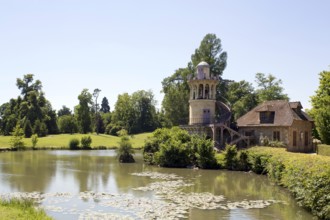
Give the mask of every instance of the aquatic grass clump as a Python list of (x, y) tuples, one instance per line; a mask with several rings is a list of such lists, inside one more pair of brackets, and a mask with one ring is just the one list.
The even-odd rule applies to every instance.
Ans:
[(1, 199), (0, 197), (0, 219), (7, 219), (24, 220), (28, 219), (39, 220), (51, 220), (53, 219), (45, 214), (44, 210), (43, 210), (35, 208), (35, 204), (33, 200), (29, 199), (19, 199), (15, 198), (7, 199)]

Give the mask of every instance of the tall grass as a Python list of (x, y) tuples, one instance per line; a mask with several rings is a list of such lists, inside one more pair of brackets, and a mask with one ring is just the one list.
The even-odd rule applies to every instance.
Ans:
[(52, 218), (46, 215), (46, 214), (43, 210), (37, 209), (34, 207), (34, 203), (32, 200), (24, 199), (0, 199), (0, 219), (7, 219), (24, 220), (28, 219), (35, 220), (52, 220)]

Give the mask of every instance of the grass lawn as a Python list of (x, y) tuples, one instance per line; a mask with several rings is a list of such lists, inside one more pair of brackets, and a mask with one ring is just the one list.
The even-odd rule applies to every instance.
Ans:
[(321, 155), (326, 156), (330, 156), (330, 145), (320, 144), (318, 146), (318, 154)]
[[(82, 136), (91, 136), (92, 140), (92, 147), (98, 147), (103, 146), (107, 148), (111, 148), (118, 147), (118, 142), (120, 141), (120, 137), (102, 134), (97, 135), (94, 133), (91, 134), (74, 134), (72, 135), (68, 134), (50, 135), (46, 137), (39, 137), (38, 142), (36, 148), (41, 148), (39, 149), (45, 148), (49, 149), (54, 148), (54, 149), (61, 148), (68, 148), (69, 141), (73, 138), (78, 138), (80, 141)], [(152, 134), (150, 133), (143, 133), (132, 136), (131, 141), (134, 148), (141, 148), (144, 144), (146, 138)], [(0, 148), (10, 148), (10, 142), (11, 136), (0, 136)], [(24, 138), (24, 142), (26, 147), (32, 147), (31, 138)]]

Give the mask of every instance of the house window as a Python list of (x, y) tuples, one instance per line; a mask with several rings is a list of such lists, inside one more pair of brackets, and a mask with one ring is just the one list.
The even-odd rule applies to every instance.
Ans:
[(308, 133), (309, 132), (305, 131), (305, 141), (304, 139), (305, 143), (305, 146), (308, 146), (309, 138), (308, 137)]
[(265, 111), (264, 112), (260, 112), (259, 119), (260, 119), (260, 123), (263, 124), (272, 124), (274, 123), (275, 113), (276, 112)]
[(273, 131), (273, 141), (280, 141), (280, 131)]
[(295, 131), (293, 131), (293, 146), (297, 146), (297, 132)]
[(245, 136), (254, 136), (254, 130), (249, 130), (251, 131), (245, 131)]

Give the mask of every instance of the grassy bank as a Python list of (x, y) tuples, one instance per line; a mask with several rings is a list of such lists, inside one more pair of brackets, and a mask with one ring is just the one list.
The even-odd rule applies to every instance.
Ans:
[(269, 177), (280, 185), (286, 187), (293, 195), (297, 199), (298, 204), (310, 211), (315, 215), (322, 219), (330, 219), (330, 157), (324, 156), (295, 153), (287, 152), (283, 149), (264, 147), (255, 147), (248, 150), (247, 164), (249, 165), (251, 170), (257, 173), (267, 174)]
[(28, 219), (33, 220), (50, 220), (53, 218), (48, 217), (43, 210), (38, 210), (34, 207), (33, 202), (33, 201), (28, 200), (24, 200), (12, 199), (8, 201), (9, 200), (1, 200), (0, 198), (0, 219), (7, 219), (24, 220)]
[[(80, 139), (85, 136), (91, 136), (92, 140), (92, 145), (91, 143), (92, 148), (104, 147), (107, 148), (114, 148), (119, 146), (120, 138), (116, 136), (101, 134), (97, 135), (95, 133), (91, 134), (74, 134), (72, 135), (68, 134), (50, 135), (46, 137), (42, 137), (38, 138), (38, 142), (36, 148), (39, 149), (69, 149), (68, 145), (70, 140), (74, 138)], [(133, 148), (140, 148), (144, 145), (144, 141), (151, 133), (141, 133), (143, 134), (138, 134), (131, 137), (131, 140)], [(0, 148), (10, 148), (10, 142), (11, 136), (0, 136)], [(27, 149), (32, 148), (31, 138), (24, 138), (24, 142)]]
[(330, 156), (330, 145), (329, 145), (322, 144), (318, 145), (318, 155), (329, 156)]

